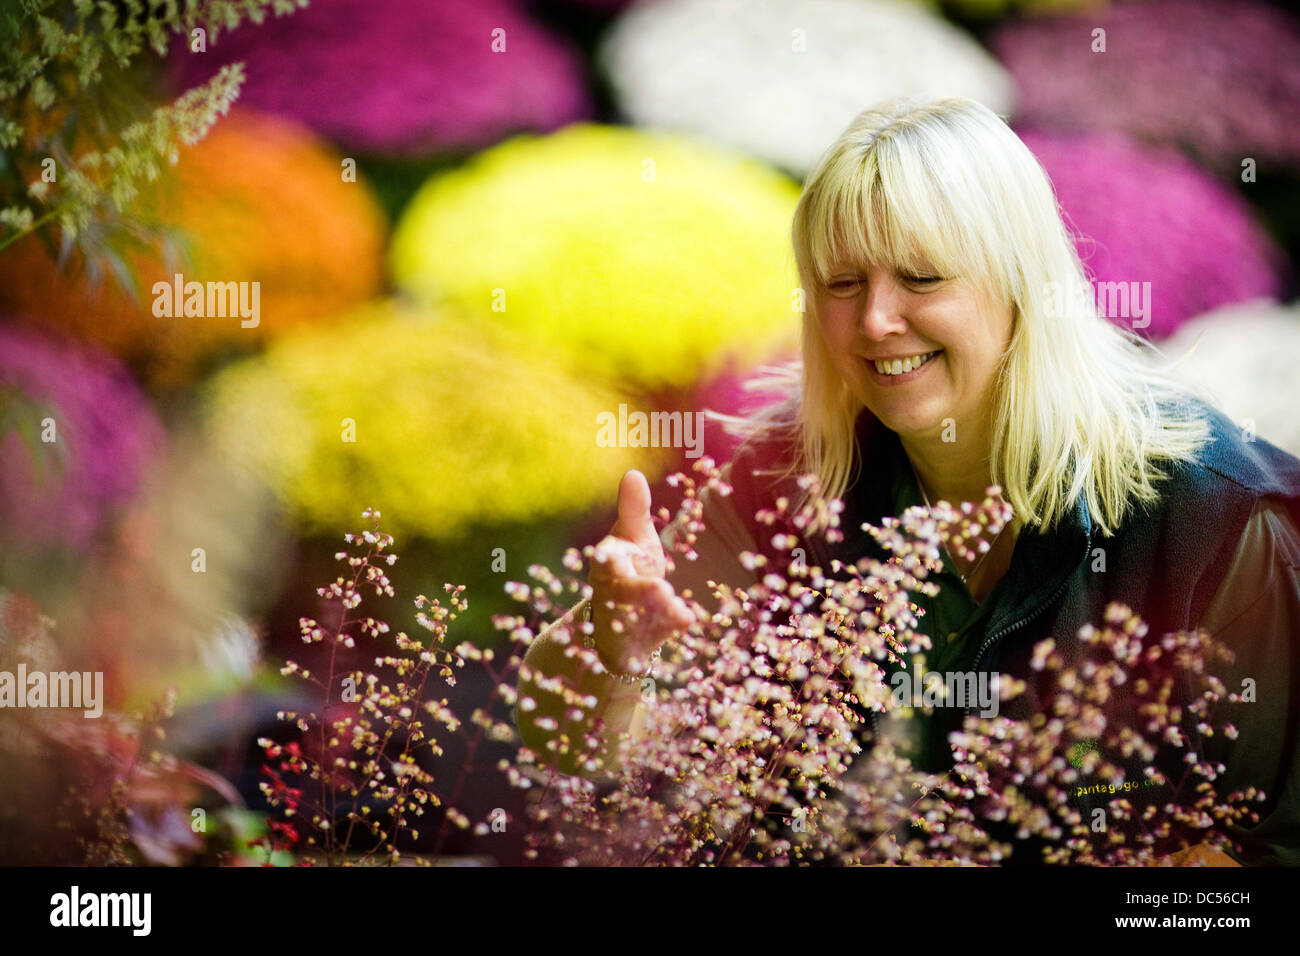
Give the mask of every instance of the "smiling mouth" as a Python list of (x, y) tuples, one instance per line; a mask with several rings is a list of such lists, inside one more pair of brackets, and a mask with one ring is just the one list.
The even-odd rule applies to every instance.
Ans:
[(942, 350), (930, 351), (901, 359), (895, 359), (891, 361), (875, 361), (871, 363), (879, 374), (891, 376), (904, 374), (922, 367)]

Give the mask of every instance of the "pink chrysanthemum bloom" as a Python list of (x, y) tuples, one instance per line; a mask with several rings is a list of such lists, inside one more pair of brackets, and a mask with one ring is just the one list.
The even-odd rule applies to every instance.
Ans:
[(1003, 25), (991, 38), (991, 46), (1016, 80), (1020, 94), (1016, 110), (1019, 121), (1048, 128), (1074, 130), (1119, 130), (1139, 138), (1186, 147), (1213, 166), (1236, 176), (1245, 157), (1300, 166), (1300, 129), (1293, 119), (1300, 110), (1300, 28), (1292, 17), (1266, 4), (1247, 0), (1157, 0), (1150, 2), (1112, 4), (1069, 16), (1020, 20)]
[[(1033, 130), (1017, 130), (1049, 174), (1068, 223), (1084, 238), (1077, 244), (1106, 315), (1117, 323), (1152, 338), (1166, 337), (1187, 319), (1221, 305), (1280, 294), (1280, 254), (1264, 230), (1253, 220), (1247, 203), (1190, 161), (1173, 152), (1145, 147), (1119, 135), (1051, 134)], [(1125, 283), (1124, 290), (1105, 283)]]
[[(724, 463), (730, 460), (742, 439), (731, 431), (726, 420), (714, 416), (747, 416), (785, 397), (786, 392), (774, 382), (768, 380), (765, 367), (747, 368), (731, 364), (720, 373), (697, 384), (691, 396), (691, 403), (696, 411), (706, 414), (704, 425), (703, 452), (719, 463)], [(692, 462), (688, 460), (683, 462), (683, 470), (689, 470)], [(774, 360), (769, 365), (779, 364)]]
[[(0, 533), (15, 552), (29, 553), (34, 546), (62, 545), (82, 549), (114, 509), (125, 504), (137, 490), (148, 464), (163, 446), (163, 429), (152, 407), (119, 362), (99, 350), (0, 324), (0, 401), (14, 413), (0, 439)], [(34, 442), (26, 446), (22, 432)]]
[(521, 129), (549, 130), (590, 115), (581, 62), (576, 52), (531, 20), (519, 4), (506, 0), (476, 0), (472, 3), (428, 2), (424, 0), (313, 0), (307, 9), (223, 34), (202, 53), (181, 47), (173, 57), (173, 81), (178, 89), (196, 86), (229, 62), (245, 61), (248, 78), (239, 102), (300, 120), (339, 145), (364, 151), (415, 156), (480, 147)]

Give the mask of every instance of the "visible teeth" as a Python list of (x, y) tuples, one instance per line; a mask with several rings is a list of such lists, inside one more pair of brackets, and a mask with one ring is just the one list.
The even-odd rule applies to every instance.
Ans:
[(938, 352), (920, 354), (902, 359), (897, 359), (890, 361), (874, 361), (875, 369), (882, 374), (895, 375), (906, 373), (918, 368)]

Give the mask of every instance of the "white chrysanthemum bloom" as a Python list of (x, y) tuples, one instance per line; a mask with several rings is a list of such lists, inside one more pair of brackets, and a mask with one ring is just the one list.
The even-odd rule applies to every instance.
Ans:
[(633, 6), (613, 24), (597, 50), (597, 62), (610, 80), (622, 112), (637, 125), (696, 134), (751, 153), (797, 174), (804, 174), (857, 113), (891, 96), (963, 96), (980, 101), (1002, 116), (1011, 113), (1015, 89), (1009, 74), (970, 35), (926, 8), (899, 0), (651, 0)]
[(199, 641), (199, 650), (202, 666), (206, 673), (224, 675), (246, 685), (252, 681), (261, 658), (261, 642), (258, 636), (246, 621), (236, 615), (227, 613), (220, 616), (218, 623)]
[(1300, 354), (1300, 301), (1286, 307), (1263, 299), (1216, 309), (1187, 322), (1159, 346), (1164, 355), (1177, 365), (1176, 372), (1183, 380), (1202, 389), (1211, 400), (1246, 431), (1272, 443), (1294, 455), (1300, 455), (1300, 419), (1295, 412), (1300, 403), (1300, 379), (1295, 374), (1295, 357)]

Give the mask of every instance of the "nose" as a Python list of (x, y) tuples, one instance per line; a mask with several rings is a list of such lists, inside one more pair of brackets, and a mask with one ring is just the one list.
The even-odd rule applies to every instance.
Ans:
[(908, 322), (900, 313), (901, 298), (898, 286), (891, 275), (876, 271), (868, 277), (867, 289), (862, 301), (862, 312), (859, 318), (859, 324), (863, 335), (870, 341), (878, 342), (893, 334), (900, 334), (907, 331)]

